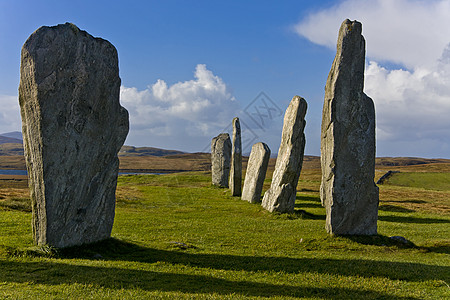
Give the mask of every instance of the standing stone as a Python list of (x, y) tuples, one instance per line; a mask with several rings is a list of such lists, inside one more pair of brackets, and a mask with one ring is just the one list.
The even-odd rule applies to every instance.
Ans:
[(249, 159), (247, 164), (247, 168), (242, 195), (241, 199), (249, 201), (251, 203), (257, 203), (261, 202), (261, 195), (271, 152), (268, 146), (264, 143), (255, 143), (252, 147)]
[(326, 83), (321, 134), (321, 156), (322, 178), (320, 191), (322, 204), (326, 207), (326, 230), (331, 234), (372, 235), (377, 234), (378, 196), (378, 188), (374, 183), (375, 161), (375, 113), (373, 101), (363, 93), (365, 57), (365, 40), (361, 34), (362, 28), (361, 22), (346, 20), (341, 24), (337, 45), (337, 53)]
[(211, 153), (212, 175), (212, 184), (221, 187), (228, 187), (228, 183), (230, 170), (231, 154), (231, 141), (228, 133), (223, 133), (212, 139), (211, 146)]
[(23, 46), (21, 54), (19, 97), (21, 111), (24, 145), (32, 203), (32, 223), (34, 242), (39, 245), (49, 244), (58, 248), (95, 242), (110, 237), (114, 219), (115, 207), (115, 193), (119, 164), (117, 153), (123, 144), (129, 130), (128, 113), (119, 103), (120, 80), (119, 76), (117, 51), (111, 43), (100, 38), (95, 38), (70, 23), (51, 27), (41, 27), (30, 36)]
[(231, 167), (230, 171), (229, 186), (233, 197), (234, 196), (241, 196), (242, 174), (242, 157), (241, 134), (241, 130), (240, 125), (239, 118), (235, 117), (233, 120), (233, 141), (232, 146)]
[(282, 213), (294, 212), (296, 194), (296, 189), (301, 171), (303, 161), (305, 142), (304, 130), (306, 123), (304, 118), (307, 110), (307, 104), (305, 100), (298, 96), (294, 96), (285, 113), (281, 142), (273, 175), (270, 189), (265, 192), (262, 202), (262, 206), (269, 211), (276, 211)]

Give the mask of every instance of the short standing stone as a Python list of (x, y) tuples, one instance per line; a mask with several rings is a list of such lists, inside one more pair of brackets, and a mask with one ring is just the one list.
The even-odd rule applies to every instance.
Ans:
[(287, 109), (285, 114), (282, 134), (282, 138), (273, 175), (270, 189), (263, 195), (262, 206), (269, 211), (276, 211), (282, 213), (293, 212), (295, 204), (297, 186), (302, 167), (304, 153), (305, 141), (304, 129), (306, 124), (305, 117), (307, 108), (307, 104), (305, 100), (299, 96), (295, 96), (291, 101)]
[(95, 38), (70, 23), (53, 27), (41, 27), (28, 38), (22, 48), (21, 61), (19, 95), (26, 162), (29, 176), (32, 204), (32, 221), (34, 240), (39, 245), (47, 244), (57, 247), (64, 247), (94, 242), (110, 237), (114, 219), (115, 205), (115, 193), (119, 163), (117, 154), (123, 144), (128, 132), (128, 113), (119, 103), (120, 83), (117, 52), (112, 44), (100, 38)]
[(212, 139), (211, 146), (212, 184), (221, 187), (228, 187), (228, 183), (230, 170), (231, 154), (231, 141), (228, 133), (223, 133)]
[(246, 173), (241, 199), (248, 201), (251, 203), (257, 203), (261, 202), (261, 194), (263, 187), (264, 182), (271, 153), (269, 148), (266, 144), (262, 143), (255, 143), (252, 147), (249, 159), (247, 164), (247, 168)]
[(235, 117), (233, 120), (233, 141), (232, 146), (231, 167), (230, 171), (229, 186), (233, 197), (234, 196), (241, 196), (242, 174), (242, 157), (241, 134), (241, 130), (240, 125), (239, 118)]
[(337, 48), (337, 53), (328, 77), (325, 89), (325, 98), (323, 110), (321, 141), (321, 163), (322, 169), (321, 200), (326, 209), (326, 228), (329, 233), (336, 234), (361, 235), (373, 235), (377, 233), (378, 199), (378, 188), (374, 183), (375, 161), (375, 113), (373, 101), (363, 91), (365, 55), (365, 40), (361, 34), (362, 24), (356, 21), (345, 20), (340, 27)]

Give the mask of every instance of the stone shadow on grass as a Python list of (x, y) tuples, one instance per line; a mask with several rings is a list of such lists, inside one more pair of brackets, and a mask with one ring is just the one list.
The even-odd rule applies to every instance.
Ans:
[[(293, 213), (287, 215), (291, 215), (294, 216), (290, 219), (302, 219), (321, 220), (325, 220), (326, 218), (326, 216), (324, 215), (314, 214), (302, 209), (295, 209)], [(301, 206), (297, 206), (297, 204), (296, 203), (295, 207), (303, 207)]]
[(181, 274), (119, 268), (115, 267), (86, 266), (56, 262), (31, 262), (0, 260), (0, 281), (14, 283), (32, 283), (51, 286), (65, 284), (69, 285), (76, 283), (83, 285), (93, 285), (97, 287), (120, 290), (124, 289), (167, 292), (173, 292), (228, 295), (233, 294), (245, 296), (264, 297), (278, 296), (285, 297), (319, 297), (339, 299), (397, 299), (418, 299), (411, 297), (402, 297), (389, 295), (381, 291), (360, 290), (337, 287), (324, 287), (324, 288), (261, 283), (249, 281), (232, 281), (211, 276), (186, 274)]
[(406, 203), (421, 204), (428, 203), (427, 201), (423, 200), (397, 200), (393, 201), (389, 201), (391, 202)]
[(396, 212), (409, 213), (415, 212), (415, 210), (410, 209), (399, 206), (388, 204), (381, 204), (383, 205), (379, 205), (379, 210), (384, 211)]
[(300, 203), (296, 202), (295, 204), (295, 208), (322, 208), (321, 204), (319, 203)]
[(296, 198), (295, 207), (298, 208), (323, 208), (322, 204), (321, 206), (320, 198), (312, 196), (297, 196)]
[(382, 246), (395, 247), (405, 249), (410, 248), (421, 249), (413, 243), (409, 241), (406, 243), (400, 241), (396, 239), (393, 239), (383, 235), (377, 234), (379, 235), (339, 235), (340, 237), (345, 238), (357, 243), (365, 245)]
[(318, 203), (319, 206), (321, 206), (321, 201), (319, 197), (317, 196), (299, 195), (297, 194), (296, 198), (296, 202), (298, 201), (302, 202), (305, 201), (309, 201)]
[(325, 210), (321, 204), (320, 199), (320, 198), (316, 196), (298, 195), (296, 197), (295, 208), (301, 208), (299, 209), (310, 208), (323, 208), (325, 212)]
[(431, 245), (426, 247), (422, 247), (420, 248), (430, 252), (441, 253), (450, 254), (450, 243), (444, 244), (446, 243), (435, 243)]
[(450, 219), (429, 218), (424, 218), (408, 216), (397, 216), (391, 215), (385, 216), (387, 215), (383, 216), (378, 216), (378, 220), (381, 221), (391, 222), (404, 223), (428, 224), (445, 223), (450, 223)]
[[(99, 253), (104, 260), (120, 260), (142, 262), (146, 263), (165, 262), (172, 264), (181, 264), (203, 268), (222, 270), (251, 271), (268, 271), (292, 273), (305, 272), (341, 275), (341, 276), (380, 277), (388, 278), (392, 280), (420, 281), (429, 280), (441, 280), (445, 274), (450, 274), (450, 267), (428, 265), (417, 263), (409, 263), (355, 259), (335, 259), (305, 258), (265, 257), (208, 254), (194, 253), (198, 250), (164, 250), (148, 248), (115, 239), (110, 239), (105, 241), (86, 246), (68, 248), (60, 250), (58, 256), (65, 258), (84, 258), (91, 259)], [(368, 239), (367, 244), (380, 244), (384, 242), (391, 246), (394, 241), (386, 241), (387, 237), (375, 236), (378, 240), (370, 242), (370, 237), (359, 237), (358, 243), (364, 243), (364, 238)]]

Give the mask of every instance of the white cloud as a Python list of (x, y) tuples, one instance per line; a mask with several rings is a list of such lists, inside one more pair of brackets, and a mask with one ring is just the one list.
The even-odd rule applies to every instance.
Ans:
[[(227, 86), (220, 77), (214, 75), (205, 65), (198, 64), (194, 74), (195, 79), (176, 83), (169, 87), (165, 81), (160, 79), (155, 83), (144, 90), (140, 91), (134, 87), (121, 87), (120, 97), (122, 105), (129, 111), (130, 119), (130, 130), (127, 140), (127, 144), (138, 146), (150, 146), (177, 149), (188, 151), (200, 151), (209, 145), (211, 138), (219, 133), (231, 123), (232, 118), (238, 114), (238, 104), (232, 95)], [(21, 125), (20, 110), (17, 96), (0, 95), (0, 133), (15, 131), (21, 131)]]
[(385, 60), (404, 65), (408, 68), (433, 66), (445, 47), (450, 41), (450, 0), (428, 0), (424, 1), (410, 0), (347, 0), (325, 10), (313, 13), (293, 27), (298, 34), (317, 44), (323, 45), (335, 50), (338, 30), (342, 21), (347, 18), (360, 21), (363, 25), (363, 34), (366, 39), (368, 57), (375, 60), (381, 61)]
[[(371, 1), (361, 0), (346, 0), (328, 9), (313, 13), (295, 26), (297, 33), (315, 43), (335, 49), (339, 26), (345, 18), (354, 19), (363, 22), (363, 31), (366, 41), (366, 49), (369, 60), (365, 74), (365, 91), (374, 101), (376, 106), (378, 155), (400, 155), (439, 156), (450, 149), (450, 117), (450, 45), (450, 1), (380, 0)], [(392, 62), (406, 67), (402, 69), (390, 69), (380, 63)]]
[(159, 79), (155, 84), (149, 85), (147, 89), (140, 91), (133, 87), (122, 87), (120, 96), (122, 105), (130, 112), (130, 132), (127, 140), (128, 144), (140, 146), (151, 146), (180, 149), (188, 151), (199, 151), (210, 142), (211, 138), (221, 132), (231, 121), (238, 111), (238, 105), (227, 86), (220, 77), (216, 76), (201, 63), (196, 68), (193, 80), (176, 83), (170, 86), (163, 80)]
[(15, 131), (21, 131), (21, 123), (20, 110), (18, 100), (18, 96), (0, 95), (0, 133), (5, 133)]
[(413, 71), (401, 70), (389, 70), (380, 66), (375, 62), (371, 61), (366, 69), (365, 80), (365, 92), (374, 99), (377, 115), (378, 138), (382, 140), (392, 140), (417, 141), (424, 138), (429, 138), (447, 141), (450, 137), (448, 130), (450, 126), (450, 120), (447, 116), (450, 112), (450, 77), (447, 71), (449, 65), (445, 65), (432, 71), (424, 69), (417, 69)]

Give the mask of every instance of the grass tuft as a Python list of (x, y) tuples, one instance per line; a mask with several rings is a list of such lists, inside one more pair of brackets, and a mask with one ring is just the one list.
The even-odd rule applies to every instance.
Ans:
[(8, 257), (33, 258), (38, 257), (55, 258), (59, 256), (59, 251), (57, 248), (47, 245), (43, 245), (41, 246), (35, 246), (23, 249), (17, 248), (7, 248), (5, 252), (6, 252)]

